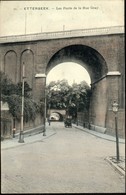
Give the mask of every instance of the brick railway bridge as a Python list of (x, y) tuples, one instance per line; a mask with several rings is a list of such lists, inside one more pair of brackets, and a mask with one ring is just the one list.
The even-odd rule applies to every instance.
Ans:
[(98, 127), (102, 128), (106, 128), (106, 132), (110, 133), (114, 132), (114, 114), (112, 111), (112, 104), (115, 99), (119, 103), (118, 122), (119, 134), (123, 137), (125, 133), (124, 116), (125, 88), (124, 84), (125, 80), (125, 76), (124, 47), (124, 26), (116, 26), (112, 27), (93, 29), (88, 29), (74, 30), (53, 32), (33, 34), (2, 37), (0, 37), (0, 56), (1, 70), (5, 72), (15, 83), (21, 81), (22, 75), (22, 64), (25, 63), (25, 76), (27, 77), (27, 81), (33, 90), (33, 95), (34, 99), (39, 100), (42, 93), (46, 84), (46, 79), (43, 78), (43, 75), (47, 75), (51, 69), (60, 63), (65, 62), (74, 62), (79, 64), (85, 68), (88, 72), (91, 78), (91, 83), (92, 95), (90, 103), (90, 108), (89, 121), (92, 125), (92, 128)]

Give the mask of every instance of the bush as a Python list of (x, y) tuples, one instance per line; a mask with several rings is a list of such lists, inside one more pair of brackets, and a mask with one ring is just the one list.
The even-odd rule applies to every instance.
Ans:
[[(13, 83), (4, 73), (0, 72), (1, 80), (0, 79), (1, 93), (1, 100), (8, 103), (9, 109), (10, 114), (18, 120), (22, 119), (21, 118), (22, 99), (22, 84), (21, 82), (16, 84)], [(40, 105), (33, 100), (30, 94), (31, 90), (32, 90), (29, 86), (27, 82), (25, 82), (24, 85), (24, 121), (27, 122), (30, 120), (35, 120), (37, 112), (38, 113), (43, 113), (43, 109), (41, 105), (40, 103)]]

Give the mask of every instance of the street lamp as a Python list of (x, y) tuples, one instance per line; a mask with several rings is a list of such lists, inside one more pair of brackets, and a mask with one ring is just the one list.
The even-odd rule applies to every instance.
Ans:
[(44, 76), (41, 78), (45, 78), (45, 82), (44, 93), (44, 127), (43, 136), (46, 136), (46, 75), (42, 75)]
[(49, 112), (48, 116), (49, 114), (48, 119), (49, 125), (50, 127), (50, 108), (51, 104), (49, 102)]
[(22, 143), (24, 143), (24, 136), (23, 132), (24, 126), (23, 122), (24, 118), (24, 83), (25, 75), (24, 77), (25, 72), (24, 74), (25, 70), (24, 72), (25, 66), (23, 61), (22, 74), (22, 101), (21, 114), (21, 126), (19, 136), (19, 141), (17, 142)]
[(79, 106), (77, 101), (77, 124), (76, 124), (78, 127), (78, 106)]
[(13, 138), (15, 138), (15, 133), (16, 129), (15, 124), (15, 117), (13, 117), (13, 130), (12, 128), (13, 132)]
[(46, 136), (46, 88), (44, 91), (44, 127), (43, 136)]
[(119, 160), (119, 142), (118, 135), (117, 122), (117, 116), (118, 108), (118, 104), (114, 99), (114, 102), (112, 106), (112, 109), (115, 115), (115, 125), (116, 139), (116, 147), (117, 159), (117, 163)]
[(78, 125), (78, 115), (79, 105), (79, 101), (80, 95), (78, 93), (76, 97), (77, 97), (77, 105), (76, 103), (77, 107), (77, 127)]

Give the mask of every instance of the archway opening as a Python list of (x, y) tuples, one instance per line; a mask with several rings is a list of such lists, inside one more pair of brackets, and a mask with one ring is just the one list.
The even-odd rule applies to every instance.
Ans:
[[(48, 75), (52, 73), (49, 71), (57, 70), (53, 67), (57, 68), (64, 63), (76, 63), (76, 66), (80, 65), (81, 67), (82, 65), (83, 70), (86, 70), (90, 79), (91, 80), (87, 82), (91, 84), (91, 95), (89, 109), (89, 113), (84, 116), (88, 122), (90, 126), (90, 124), (97, 126), (105, 127), (106, 114), (107, 104), (107, 86), (106, 77), (108, 70), (108, 68), (106, 62), (104, 58), (98, 51), (91, 47), (84, 45), (79, 44), (75, 45), (71, 45), (64, 47), (56, 52), (50, 59), (46, 67), (47, 82), (49, 81), (49, 77)], [(76, 71), (75, 77), (74, 75), (75, 78), (72, 78), (72, 84), (78, 75)], [(72, 66), (68, 72), (70, 72), (70, 74), (73, 70)], [(56, 79), (57, 75), (57, 74), (54, 73), (53, 75)], [(83, 77), (84, 82), (85, 81), (85, 77)], [(65, 73), (60, 73), (64, 74), (65, 77)]]
[(90, 87), (91, 81), (91, 79), (89, 74), (85, 68), (80, 65), (76, 63), (70, 62), (64, 62), (62, 63), (61, 63), (51, 69), (47, 76), (47, 84), (48, 84), (52, 81), (56, 81), (60, 80), (65, 79), (67, 80), (69, 85), (72, 85), (74, 83), (78, 83), (78, 84), (82, 81), (86, 81), (86, 82)]
[(57, 111), (53, 112), (50, 114), (50, 121), (63, 121), (63, 115), (59, 112), (55, 112)]

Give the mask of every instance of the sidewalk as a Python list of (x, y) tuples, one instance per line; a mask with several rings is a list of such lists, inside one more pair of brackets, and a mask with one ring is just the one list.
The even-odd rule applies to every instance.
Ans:
[[(112, 165), (113, 168), (117, 170), (120, 174), (124, 176), (125, 174), (125, 157), (121, 156), (119, 161), (118, 163), (115, 156), (111, 156), (109, 157), (108, 157), (105, 159), (108, 163)], [(90, 130), (81, 126), (73, 124), (73, 128), (74, 127), (80, 130), (84, 131), (100, 138), (115, 142), (116, 142), (116, 138), (113, 136), (102, 133), (96, 131)], [(123, 139), (119, 138), (119, 143), (125, 144), (125, 139)]]
[[(72, 126), (78, 129), (86, 132), (96, 136), (107, 140), (116, 142), (116, 138), (113, 136), (98, 132), (98, 131), (91, 130), (78, 125), (78, 126), (74, 124), (72, 124)], [(125, 139), (119, 138), (119, 142), (125, 144)]]
[(39, 141), (41, 141), (57, 133), (52, 129), (48, 129), (47, 127), (46, 136), (43, 136), (43, 132), (40, 133), (40, 132), (36, 134), (29, 134), (29, 136), (27, 135), (26, 137), (24, 134), (24, 143), (20, 143), (18, 142), (19, 140), (19, 134), (16, 135), (15, 138), (9, 139), (2, 141), (1, 142), (1, 150), (6, 149), (14, 148), (15, 147), (19, 147), (27, 144), (32, 143)]

